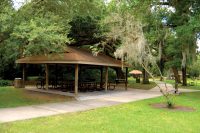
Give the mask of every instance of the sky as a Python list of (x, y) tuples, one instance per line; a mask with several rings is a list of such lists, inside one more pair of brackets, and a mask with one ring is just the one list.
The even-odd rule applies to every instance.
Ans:
[(25, 0), (13, 0), (14, 6), (15, 9), (19, 9), (23, 4)]
[(198, 47), (198, 51), (200, 51), (200, 39), (198, 39), (197, 42)]

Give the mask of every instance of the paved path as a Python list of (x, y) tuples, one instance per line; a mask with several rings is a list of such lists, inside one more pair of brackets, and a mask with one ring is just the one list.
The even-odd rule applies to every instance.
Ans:
[[(83, 111), (93, 109), (101, 107), (105, 107), (124, 103), (145, 99), (157, 97), (162, 95), (161, 94), (158, 88), (156, 87), (150, 90), (146, 90), (128, 89), (128, 91), (112, 91), (105, 93), (90, 95), (82, 95), (78, 97), (77, 96), (77, 101), (66, 102), (58, 103), (45, 104), (29, 106), (12, 108), (0, 109), (0, 123), (10, 122), (12, 121), (23, 120), (33, 118), (48, 116), (65, 113)], [(187, 91), (189, 90), (185, 90), (183, 91)]]

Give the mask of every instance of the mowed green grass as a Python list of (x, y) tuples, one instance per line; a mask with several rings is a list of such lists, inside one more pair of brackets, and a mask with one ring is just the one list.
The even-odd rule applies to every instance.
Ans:
[[(187, 89), (191, 89), (200, 90), (200, 80), (193, 80), (189, 78), (187, 80), (187, 86), (182, 86), (182, 84), (179, 84), (179, 88)], [(174, 87), (175, 81), (173, 80), (165, 80), (165, 82), (173, 85)]]
[(28, 91), (21, 89), (17, 89), (13, 87), (0, 87), (0, 108), (16, 107), (21, 106), (31, 105), (38, 104), (54, 102), (59, 102), (63, 101), (72, 100), (72, 98), (63, 96), (54, 95), (42, 93), (30, 91)]
[(142, 78), (140, 79), (141, 81), (141, 83), (136, 83), (136, 82), (135, 78), (131, 77), (129, 77), (128, 80), (128, 87), (130, 88), (137, 89), (141, 89), (148, 90), (153, 88), (157, 86), (156, 85), (153, 81), (150, 81), (150, 84), (142, 84)]
[(84, 112), (72, 113), (48, 117), (32, 119), (32, 120), (19, 121), (0, 125), (0, 132), (5, 133), (81, 133), (143, 133), (199, 133), (200, 131), (199, 120), (200, 122), (200, 95), (199, 91), (194, 93), (184, 93), (180, 96), (176, 96), (175, 101), (176, 104), (191, 107), (193, 107), (196, 111), (192, 112), (174, 111), (165, 109), (157, 109), (150, 106), (150, 104), (164, 102), (164, 100), (162, 97), (135, 102), (109, 107), (101, 108)]

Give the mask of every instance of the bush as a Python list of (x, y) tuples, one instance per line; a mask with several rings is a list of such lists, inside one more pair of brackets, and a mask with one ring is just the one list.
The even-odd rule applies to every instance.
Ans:
[(11, 86), (12, 84), (12, 82), (8, 80), (0, 80), (0, 86)]

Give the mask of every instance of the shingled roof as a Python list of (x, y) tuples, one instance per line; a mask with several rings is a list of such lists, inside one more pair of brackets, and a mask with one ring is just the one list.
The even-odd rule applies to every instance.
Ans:
[[(16, 63), (27, 64), (65, 64), (81, 64), (94, 65), (107, 66), (118, 67), (122, 67), (122, 63), (121, 61), (106, 55), (101, 53), (96, 56), (91, 53), (93, 52), (84, 49), (72, 47), (68, 46), (66, 52), (57, 54), (42, 55), (26, 57), (16, 60)], [(127, 64), (123, 64), (124, 67), (128, 67), (128, 65)]]

